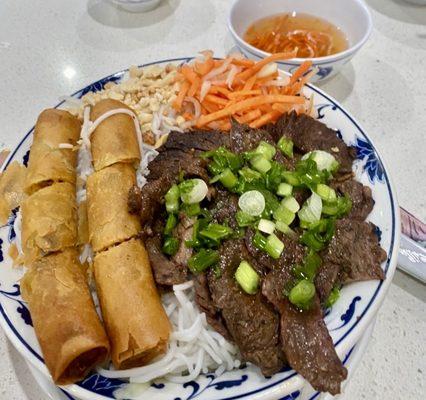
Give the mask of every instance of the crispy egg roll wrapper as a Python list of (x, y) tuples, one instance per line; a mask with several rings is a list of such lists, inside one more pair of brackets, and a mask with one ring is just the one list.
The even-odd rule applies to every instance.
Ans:
[(147, 253), (143, 244), (139, 239), (132, 239), (96, 255), (94, 261), (94, 274), (104, 322), (111, 344), (111, 356), (115, 369), (125, 369), (144, 365), (166, 351), (171, 327), (161, 302), (153, 277)]
[(27, 198), (22, 202), (22, 228), (21, 237), (25, 263), (29, 266), (34, 261), (49, 253), (58, 251), (77, 245), (77, 209), (75, 195), (75, 186), (68, 183), (54, 183), (56, 184), (42, 188)]
[(79, 120), (68, 112), (63, 110), (51, 109), (47, 109), (42, 112), (38, 118), (36, 125), (31, 147), (25, 189), (27, 193), (32, 193), (41, 188), (48, 185), (53, 182), (66, 182), (75, 184), (76, 178), (77, 151), (70, 149), (61, 149), (59, 145), (65, 143), (75, 146), (80, 137), (81, 125)]
[[(97, 171), (116, 163), (130, 163), (136, 165), (140, 160), (140, 151), (135, 126), (133, 120), (129, 115), (123, 114), (116, 114), (109, 117), (100, 124), (91, 135), (91, 147), (94, 169)], [(91, 120), (94, 121), (107, 112), (116, 109), (123, 108), (131, 110), (128, 106), (116, 100), (109, 99), (105, 99), (96, 104), (91, 111)]]
[(103, 327), (98, 316), (84, 275), (78, 261), (78, 252), (74, 249), (67, 250), (47, 256), (33, 264), (21, 281), (21, 288), (23, 297), (28, 303), (36, 335), (40, 344), (45, 362), (56, 384), (69, 384), (83, 379), (94, 366), (105, 361), (109, 353), (109, 342)]
[(25, 196), (24, 190), (26, 175), (26, 168), (14, 160), (0, 176), (0, 224), (6, 224), (12, 210), (20, 205)]
[(135, 172), (131, 164), (115, 164), (94, 173), (88, 177), (87, 184), (87, 207), (89, 231), (89, 239), (94, 251), (97, 252), (128, 239), (138, 234), (141, 229), (139, 218), (135, 215), (128, 213), (127, 201), (128, 193), (131, 187), (136, 184)]

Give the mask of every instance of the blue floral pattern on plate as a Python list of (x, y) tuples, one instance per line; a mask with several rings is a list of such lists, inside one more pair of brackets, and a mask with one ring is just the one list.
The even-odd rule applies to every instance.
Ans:
[(384, 181), (384, 169), (382, 164), (378, 158), (376, 153), (371, 144), (367, 141), (359, 137), (356, 140), (355, 144), (357, 159), (362, 161), (364, 170), (367, 172), (370, 181), (372, 184), (376, 180), (383, 183)]
[(16, 310), (20, 315), (22, 319), (26, 325), (33, 326), (32, 319), (28, 308), (25, 303), (21, 298), (20, 285), (16, 283), (13, 286), (14, 289), (10, 291), (2, 290), (0, 285), (0, 295), (4, 296), (9, 299), (19, 304)]

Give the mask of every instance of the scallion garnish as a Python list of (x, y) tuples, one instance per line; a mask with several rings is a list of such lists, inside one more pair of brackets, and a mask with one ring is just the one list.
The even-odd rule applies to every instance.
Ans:
[(338, 197), (336, 201), (334, 203), (330, 204), (324, 204), (323, 206), (322, 213), (329, 216), (333, 216), (339, 218), (349, 213), (352, 207), (352, 201), (348, 195), (343, 196), (345, 197)]
[(188, 266), (193, 273), (199, 273), (205, 271), (209, 267), (215, 264), (219, 261), (219, 255), (218, 251), (209, 249), (202, 249), (191, 257), (188, 261)]
[(235, 277), (237, 281), (243, 290), (248, 294), (255, 294), (258, 290), (259, 285), (260, 281), (260, 277), (250, 264), (246, 261), (242, 261), (237, 269), (235, 273)]
[(252, 240), (253, 244), (256, 248), (260, 250), (265, 251), (267, 240), (267, 238), (258, 231), (256, 231), (255, 235), (254, 235)]
[(309, 307), (314, 296), (316, 291), (313, 283), (304, 279), (300, 281), (291, 289), (288, 297), (291, 303), (302, 309), (310, 308)]
[(274, 146), (264, 141), (261, 141), (257, 147), (255, 151), (256, 154), (259, 154), (269, 160), (272, 160), (276, 153), (276, 150)]
[(182, 209), (183, 212), (189, 217), (191, 217), (199, 215), (201, 212), (201, 210), (200, 203), (195, 203), (191, 204), (183, 204)]
[(250, 215), (243, 211), (239, 210), (236, 214), (236, 220), (239, 227), (246, 227), (251, 225), (255, 222), (256, 218)]
[(258, 180), (262, 178), (262, 176), (259, 172), (252, 169), (248, 167), (243, 167), (242, 169), (238, 171), (239, 175), (246, 181), (248, 182), (252, 182)]
[(302, 158), (302, 160), (312, 159), (316, 164), (319, 170), (321, 171), (325, 170), (329, 172), (333, 172), (337, 170), (339, 166), (338, 162), (333, 155), (325, 151), (321, 150), (316, 150), (305, 154)]
[(263, 232), (264, 233), (271, 234), (274, 232), (275, 228), (275, 223), (269, 220), (264, 219), (260, 219), (258, 226), (259, 231)]
[(278, 148), (280, 149), (283, 154), (290, 158), (294, 157), (293, 156), (293, 142), (289, 139), (283, 136), (283, 137), (280, 138), (277, 144)]
[(251, 216), (260, 216), (265, 208), (265, 198), (262, 193), (256, 190), (252, 190), (246, 192), (241, 195), (238, 202), (240, 209), (246, 213)]
[(280, 204), (278, 208), (274, 211), (273, 215), (275, 220), (283, 223), (287, 225), (291, 224), (295, 218), (295, 213), (289, 210), (285, 205), (281, 204)]
[(340, 291), (338, 287), (334, 287), (330, 293), (330, 294), (325, 303), (325, 306), (328, 308), (332, 307), (336, 302), (340, 296)]
[(169, 214), (167, 218), (166, 224), (164, 230), (164, 234), (167, 235), (171, 235), (172, 232), (175, 227), (176, 227), (178, 220), (177, 216), (174, 214)]
[(237, 185), (238, 181), (237, 177), (233, 173), (230, 168), (225, 168), (220, 174), (215, 176), (210, 182), (210, 183), (214, 183), (218, 181), (220, 181), (224, 187), (228, 188), (226, 189), (231, 189)]
[(326, 246), (332, 238), (334, 234), (335, 230), (335, 223), (333, 219), (323, 219), (318, 222), (312, 225), (310, 229), (303, 233), (300, 240), (304, 244), (315, 251), (319, 251), (326, 247)]
[(179, 210), (179, 204), (180, 192), (178, 187), (175, 183), (168, 191), (165, 196), (165, 201), (166, 209), (168, 213), (177, 213)]
[(265, 250), (272, 258), (277, 259), (280, 257), (284, 249), (284, 245), (282, 241), (274, 234), (270, 234), (267, 239), (266, 242), (265, 246)]
[(166, 237), (164, 241), (162, 249), (163, 253), (168, 255), (170, 256), (174, 256), (177, 252), (179, 248), (179, 241), (177, 238), (171, 237)]
[(215, 223), (209, 223), (206, 227), (199, 232), (199, 235), (205, 238), (209, 239), (215, 243), (219, 244), (221, 240), (228, 238), (233, 232), (233, 231), (230, 227), (223, 225)]
[(207, 185), (204, 180), (197, 178), (186, 180), (179, 184), (180, 197), (183, 203), (188, 204), (192, 204), (201, 202), (205, 197), (207, 195), (208, 189)]
[(271, 161), (268, 160), (268, 159), (261, 155), (253, 155), (255, 156), (251, 157), (250, 162), (254, 169), (258, 171), (262, 174), (266, 174), (271, 168), (272, 166)]
[(321, 198), (324, 201), (328, 203), (333, 203), (337, 200), (337, 196), (335, 190), (327, 185), (323, 184), (317, 184), (315, 191)]
[(283, 206), (289, 210), (294, 213), (298, 212), (300, 208), (300, 206), (296, 199), (292, 196), (289, 196), (284, 199), (283, 199), (281, 203), (282, 205)]
[(311, 224), (319, 221), (321, 216), (322, 208), (322, 202), (321, 198), (317, 194), (313, 192), (311, 196), (307, 199), (298, 213), (299, 219), (309, 224)]
[(277, 195), (284, 197), (290, 196), (292, 193), (293, 188), (290, 184), (283, 182), (279, 184), (277, 191)]

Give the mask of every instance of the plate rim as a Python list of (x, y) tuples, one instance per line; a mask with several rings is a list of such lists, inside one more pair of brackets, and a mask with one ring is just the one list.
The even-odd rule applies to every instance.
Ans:
[[(400, 219), (398, 202), (395, 188), (386, 163), (377, 149), (372, 139), (365, 132), (358, 122), (336, 99), (314, 85), (306, 84), (308, 88), (326, 99), (348, 119), (362, 136), (369, 143), (379, 162), (383, 165), (384, 179), (390, 197), (392, 219), (390, 248), (392, 252), (388, 256), (385, 267), (386, 279), (379, 282), (374, 292), (364, 310), (352, 327), (334, 344), (337, 349), (338, 345), (344, 353), (352, 348), (376, 315), (383, 302), (392, 280), (396, 267), (400, 238)], [(0, 296), (0, 314), (4, 317), (0, 319), (0, 324), (11, 342), (21, 355), (44, 374), (49, 374), (42, 358), (23, 338), (9, 319), (2, 305)], [(294, 369), (292, 374), (279, 381), (240, 395), (228, 397), (226, 400), (240, 399), (272, 388), (297, 378), (293, 385), (298, 386), (303, 383), (303, 379)], [(89, 87), (117, 78), (123, 77), (130, 69), (126, 68), (108, 75), (88, 84), (66, 97), (73, 97), (82, 92)], [(97, 399), (102, 400), (109, 398), (90, 391), (76, 384), (62, 387), (76, 396), (78, 392), (88, 393), (91, 400)], [(1, 167), (0, 172), (4, 171), (22, 145), (33, 132), (35, 124), (22, 138), (8, 156)], [(138, 67), (146, 67), (152, 65), (179, 62), (187, 62), (194, 59), (194, 55), (190, 57), (180, 57), (163, 59), (141, 64)], [(37, 360), (43, 364), (43, 368), (28, 357), (28, 350)], [(58, 108), (66, 102), (65, 98), (51, 108)]]

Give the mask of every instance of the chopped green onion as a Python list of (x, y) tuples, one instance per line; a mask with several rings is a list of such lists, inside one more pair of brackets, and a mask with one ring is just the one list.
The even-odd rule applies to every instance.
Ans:
[(176, 227), (178, 220), (175, 214), (169, 214), (168, 216), (164, 230), (164, 234), (166, 235), (170, 235), (175, 227)]
[(238, 172), (242, 178), (248, 182), (250, 182), (261, 179), (262, 177), (260, 173), (248, 167), (243, 167), (242, 169), (238, 171)]
[(273, 215), (275, 220), (283, 223), (287, 225), (289, 225), (294, 221), (295, 217), (295, 213), (291, 211), (285, 206), (281, 203), (278, 208), (275, 211)]
[(334, 234), (335, 230), (335, 223), (333, 219), (323, 219), (318, 222), (312, 225), (309, 230), (304, 233), (301, 238), (301, 242), (310, 248), (316, 251), (319, 251), (326, 247), (326, 246), (332, 238)]
[(219, 261), (219, 255), (218, 251), (209, 249), (201, 249), (200, 251), (191, 257), (188, 261), (188, 266), (190, 270), (194, 273), (199, 273), (205, 271), (209, 267), (215, 264)]
[(317, 271), (320, 266), (322, 262), (321, 258), (314, 250), (310, 250), (304, 260), (303, 265), (298, 265), (293, 268), (293, 274), (298, 278), (302, 279), (306, 279), (313, 282), (316, 275)]
[(276, 153), (276, 150), (274, 146), (264, 141), (261, 141), (257, 147), (255, 151), (256, 154), (259, 154), (269, 160), (272, 160)]
[(192, 204), (184, 204), (182, 208), (182, 211), (189, 217), (196, 216), (200, 214), (201, 212), (201, 208), (199, 203), (196, 203)]
[(315, 191), (321, 198), (322, 200), (326, 202), (331, 203), (336, 202), (337, 198), (335, 190), (327, 185), (323, 184), (318, 184)]
[(280, 138), (277, 144), (278, 148), (280, 149), (283, 154), (290, 158), (294, 157), (293, 156), (293, 142), (289, 139), (283, 136), (283, 137)]
[(205, 158), (209, 158), (214, 161), (208, 165), (214, 165), (213, 170), (209, 168), (215, 175), (221, 172), (226, 168), (230, 168), (232, 171), (236, 171), (241, 168), (242, 164), (242, 160), (240, 156), (230, 151), (226, 147), (221, 146), (215, 150), (203, 153), (201, 157)]
[(166, 209), (168, 213), (177, 213), (179, 210), (179, 202), (180, 192), (178, 187), (175, 183), (168, 191), (165, 196), (165, 201)]
[(276, 192), (280, 183), (282, 182), (282, 175), (284, 171), (284, 167), (279, 163), (274, 161), (271, 161), (271, 168), (267, 173), (265, 177), (265, 180), (266, 188), (271, 191)]
[(210, 183), (214, 183), (218, 181), (220, 181), (224, 187), (228, 189), (232, 189), (238, 183), (238, 179), (237, 178), (233, 173), (230, 168), (226, 168), (220, 174), (215, 176), (210, 182)]
[(235, 277), (237, 281), (243, 290), (248, 294), (255, 294), (258, 290), (260, 281), (260, 277), (257, 273), (247, 261), (242, 261), (237, 269), (235, 273)]
[(243, 211), (239, 210), (236, 214), (236, 220), (239, 227), (246, 227), (252, 225), (255, 221), (255, 217), (252, 216)]
[(220, 243), (220, 241), (230, 236), (233, 232), (233, 230), (229, 227), (215, 223), (211, 223), (204, 229), (202, 229), (199, 233), (201, 237), (207, 238), (211, 240), (216, 243)]
[(268, 159), (261, 155), (254, 155), (250, 160), (250, 162), (254, 169), (258, 171), (263, 174), (265, 174), (271, 169), (272, 165), (270, 161)]
[(269, 235), (266, 241), (265, 250), (272, 258), (277, 259), (280, 257), (284, 249), (284, 245), (282, 241), (274, 234), (270, 234), (272, 235)]
[(340, 291), (338, 287), (334, 287), (330, 293), (330, 294), (325, 303), (325, 306), (328, 308), (332, 307), (340, 297)]
[(207, 195), (208, 189), (207, 185), (204, 180), (197, 178), (186, 180), (179, 184), (180, 196), (183, 203), (188, 204), (192, 204), (201, 202)]
[(277, 197), (271, 191), (267, 190), (260, 190), (265, 199), (265, 208), (262, 214), (262, 217), (266, 219), (270, 219), (274, 212), (280, 205), (280, 203)]
[(293, 186), (299, 186), (301, 182), (299, 176), (297, 172), (289, 171), (284, 171), (282, 174), (282, 176), (287, 183)]
[(300, 208), (300, 206), (296, 199), (292, 196), (288, 196), (290, 197), (287, 197), (283, 200), (282, 200), (281, 204), (289, 210), (294, 213), (298, 212)]
[(265, 251), (267, 240), (259, 231), (256, 231), (255, 236), (254, 234), (252, 242), (257, 249)]
[(277, 195), (284, 197), (290, 196), (292, 193), (293, 187), (289, 184), (284, 182), (279, 184), (277, 192)]
[(325, 151), (321, 150), (316, 150), (305, 154), (302, 158), (302, 160), (312, 159), (317, 165), (318, 169), (321, 171), (326, 170), (330, 172), (334, 172), (338, 169), (339, 165), (337, 161), (333, 155)]
[(281, 221), (277, 221), (275, 224), (275, 228), (279, 231), (293, 238), (296, 238), (297, 236), (296, 232), (291, 229), (288, 225)]
[(166, 255), (172, 256), (176, 254), (179, 248), (179, 240), (173, 237), (166, 237), (164, 241), (162, 249), (163, 253), (168, 254)]
[(258, 227), (259, 231), (269, 234), (271, 234), (274, 232), (275, 228), (275, 223), (271, 221), (265, 219), (261, 219), (259, 222)]
[(344, 197), (338, 197), (337, 200), (334, 204), (324, 204), (323, 206), (322, 213), (326, 215), (338, 217), (339, 218), (349, 213), (352, 207), (352, 201), (346, 193)]
[(313, 283), (309, 281), (304, 279), (297, 283), (291, 290), (289, 294), (289, 299), (291, 303), (302, 309), (307, 308), (310, 304), (311, 300), (315, 297), (315, 287)]
[(265, 198), (262, 193), (256, 190), (252, 190), (242, 194), (239, 199), (238, 203), (241, 210), (248, 214), (252, 216), (260, 216), (265, 208)]
[(322, 202), (321, 198), (317, 194), (313, 192), (312, 194), (306, 201), (298, 213), (299, 219), (310, 224), (314, 223), (320, 220), (322, 209)]

